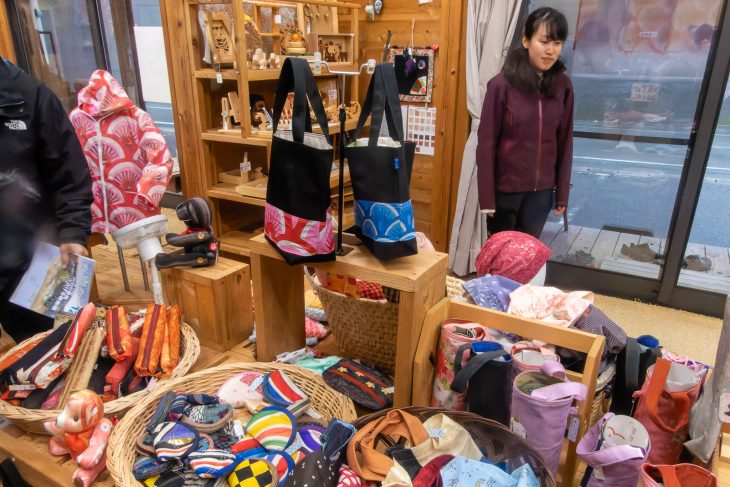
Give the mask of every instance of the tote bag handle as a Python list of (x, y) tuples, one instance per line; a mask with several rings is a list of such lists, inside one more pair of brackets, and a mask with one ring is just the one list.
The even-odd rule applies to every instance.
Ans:
[(368, 90), (355, 131), (355, 141), (359, 138), (367, 118), (371, 115), (370, 133), (368, 145), (376, 147), (382, 124), (384, 113), (389, 132), (394, 139), (399, 142), (404, 142), (402, 114), (398, 96), (397, 82), (393, 63), (383, 63), (376, 66), (375, 72), (369, 85)]
[(294, 91), (294, 98), (292, 120), (292, 130), (294, 142), (303, 143), (305, 132), (312, 133), (312, 127), (309, 112), (309, 102), (315, 114), (318, 123), (326, 139), (331, 143), (328, 121), (324, 109), (322, 100), (313, 75), (306, 60), (294, 58), (287, 58), (282, 67), (274, 103), (273, 130), (275, 134), (289, 91)]
[(486, 364), (501, 357), (505, 357), (505, 360), (510, 360), (509, 354), (503, 350), (499, 350), (481, 353), (472, 356), (463, 368), (461, 368), (461, 361), (464, 345), (462, 345), (457, 353), (454, 368), (456, 375), (451, 385), (452, 390), (459, 393), (463, 393), (472, 377)]

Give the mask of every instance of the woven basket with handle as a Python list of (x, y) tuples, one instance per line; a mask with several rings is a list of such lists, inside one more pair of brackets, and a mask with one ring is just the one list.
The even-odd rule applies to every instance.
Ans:
[(223, 383), (234, 374), (247, 371), (270, 372), (277, 369), (284, 371), (289, 378), (307, 394), (315, 410), (323, 416), (323, 420), (328, 422), (335, 418), (350, 422), (354, 421), (356, 417), (354, 406), (350, 399), (328, 387), (321, 377), (303, 368), (291, 365), (274, 363), (238, 363), (223, 365), (197, 372), (173, 381), (169, 381), (157, 388), (142, 401), (130, 410), (114, 428), (108, 444), (107, 467), (117, 486), (127, 487), (141, 484), (135, 480), (132, 474), (132, 467), (137, 457), (135, 442), (142, 433), (154, 411), (160, 398), (168, 391), (215, 394)]
[(391, 374), (394, 373), (399, 304), (393, 303), (385, 303), (368, 299), (348, 297), (328, 290), (321, 286), (315, 284), (315, 290), (321, 301), (340, 353), (344, 356), (362, 360), (365, 364), (376, 366)]
[[(5, 401), (0, 400), (0, 415), (10, 420), (13, 424), (26, 431), (37, 434), (48, 435), (43, 425), (47, 421), (55, 419), (61, 411), (55, 409), (48, 410), (30, 409), (14, 406)], [(173, 371), (169, 379), (164, 379), (158, 382), (158, 387), (169, 380), (184, 376), (196, 362), (200, 352), (200, 343), (194, 330), (184, 322), (181, 327), (181, 347), (180, 360), (177, 366)], [(129, 409), (149, 393), (147, 389), (104, 403), (104, 415), (109, 418), (122, 416)], [(6, 353), (11, 354), (15, 350), (22, 347), (29, 341), (36, 339), (37, 335), (21, 343)], [(43, 332), (44, 335), (51, 332)]]
[[(437, 408), (415, 407), (408, 407), (403, 410), (423, 421), (437, 414), (443, 413), (467, 430), (482, 453), (491, 462), (497, 464), (505, 462), (511, 471), (524, 464), (529, 464), (538, 479), (543, 487), (557, 487), (557, 482), (553, 475), (544, 463), (539, 454), (522, 439), (506, 427), (499, 423), (468, 412), (452, 411)], [(353, 424), (358, 429), (370, 422), (386, 415), (389, 409), (385, 409), (360, 418)], [(395, 439), (381, 438), (387, 445)]]

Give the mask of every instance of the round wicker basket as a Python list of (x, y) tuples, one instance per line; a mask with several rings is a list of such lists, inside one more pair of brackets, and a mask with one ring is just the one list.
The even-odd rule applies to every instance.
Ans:
[(131, 409), (115, 427), (109, 441), (107, 451), (107, 468), (118, 487), (127, 487), (142, 484), (135, 480), (132, 474), (132, 468), (137, 456), (135, 444), (155, 410), (158, 401), (167, 391), (189, 392), (215, 394), (220, 386), (233, 374), (246, 371), (270, 372), (277, 369), (281, 370), (308, 395), (313, 406), (326, 422), (336, 418), (349, 422), (355, 421), (356, 414), (352, 400), (328, 387), (321, 377), (303, 368), (285, 364), (271, 363), (237, 363), (224, 365), (200, 371), (173, 381), (166, 382), (163, 387), (158, 387), (142, 401)]
[[(10, 420), (13, 424), (26, 431), (37, 434), (48, 435), (43, 425), (46, 421), (53, 420), (57, 417), (60, 411), (56, 409), (48, 410), (30, 409), (14, 406), (0, 399), (0, 415)], [(179, 363), (172, 373), (171, 377), (157, 383), (163, 385), (167, 381), (184, 376), (196, 362), (200, 353), (200, 343), (194, 330), (184, 322), (181, 327), (181, 353)], [(149, 393), (147, 389), (117, 399), (104, 404), (104, 411), (106, 418), (121, 417), (129, 409)], [(35, 339), (37, 335), (21, 343), (6, 353), (6, 355), (11, 353), (16, 349), (23, 346), (28, 342)]]
[[(552, 473), (547, 467), (538, 453), (523, 440), (506, 427), (499, 423), (468, 412), (452, 411), (437, 408), (415, 407), (408, 407), (403, 410), (423, 421), (434, 415), (441, 413), (445, 414), (468, 431), (485, 457), (494, 463), (505, 462), (511, 471), (527, 462), (530, 466), (543, 487), (557, 487), (557, 482)], [(359, 429), (369, 422), (387, 414), (389, 408), (360, 418), (353, 424)]]

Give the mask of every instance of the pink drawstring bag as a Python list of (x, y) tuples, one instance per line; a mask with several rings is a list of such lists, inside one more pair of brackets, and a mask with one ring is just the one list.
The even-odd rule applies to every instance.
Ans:
[(665, 387), (672, 362), (665, 359), (658, 359), (655, 365), (648, 369), (646, 378), (641, 390), (634, 393), (634, 398), (639, 400), (634, 417), (643, 424), (649, 433), (652, 448), (648, 456), (648, 463), (666, 465), (672, 465), (677, 463), (682, 450), (683, 444), (687, 439), (691, 407), (696, 403), (700, 393), (702, 380), (688, 390), (676, 392), (666, 392)]
[[(451, 385), (455, 377), (454, 364), (457, 352), (462, 345), (482, 341), (492, 341), (493, 339), (483, 326), (466, 320), (454, 319), (449, 319), (444, 321), (441, 327), (441, 334), (437, 352), (436, 375), (434, 382), (431, 406), (455, 410), (465, 410), (465, 395), (451, 391)], [(462, 367), (469, 357), (465, 355)]]
[(533, 342), (526, 341), (516, 343), (509, 352), (512, 357), (514, 366), (515, 376), (521, 372), (535, 371), (540, 371), (544, 363), (550, 360), (560, 362), (560, 359), (556, 353), (549, 349), (544, 347), (538, 347)]
[(606, 422), (613, 417), (614, 413), (607, 413), (591, 428), (587, 432), (577, 445), (576, 454), (593, 469), (587, 482), (581, 482), (582, 487), (615, 487), (636, 486), (641, 473), (641, 468), (647, 457), (647, 451), (637, 446), (625, 445), (610, 446), (603, 444), (602, 431)]
[(718, 487), (717, 477), (705, 469), (699, 466), (691, 464), (665, 465), (653, 465), (649, 463), (645, 463), (642, 468), (641, 477), (643, 487)]
[(541, 455), (547, 466), (553, 473), (557, 472), (560, 456), (569, 415), (577, 413), (577, 409), (572, 406), (574, 400), (584, 401), (588, 392), (584, 384), (567, 381), (564, 367), (557, 361), (548, 360), (544, 363), (540, 372), (522, 372), (514, 379), (511, 412), (511, 425), (513, 432), (522, 437)]

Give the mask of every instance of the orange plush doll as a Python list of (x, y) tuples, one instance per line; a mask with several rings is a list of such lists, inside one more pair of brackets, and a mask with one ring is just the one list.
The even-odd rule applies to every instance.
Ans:
[(55, 421), (47, 421), (44, 425), (46, 429), (52, 436), (49, 445), (49, 450), (52, 455), (59, 456), (69, 454), (77, 463), (80, 467), (73, 474), (74, 485), (81, 487), (89, 487), (104, 469), (106, 464), (106, 447), (112, 428), (112, 423), (104, 417), (104, 407), (101, 398), (91, 390), (83, 390), (74, 393), (69, 397), (64, 408), (58, 416)]

